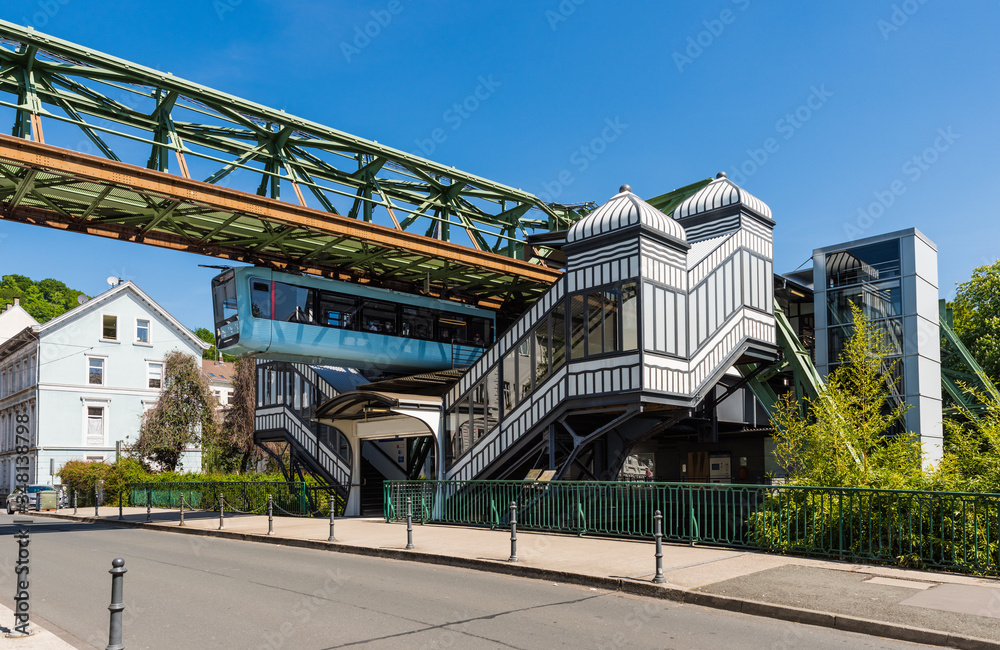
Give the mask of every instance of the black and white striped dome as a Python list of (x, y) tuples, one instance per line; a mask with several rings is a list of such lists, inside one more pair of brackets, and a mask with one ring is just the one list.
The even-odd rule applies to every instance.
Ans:
[(567, 243), (572, 243), (602, 235), (613, 233), (622, 229), (638, 225), (645, 226), (681, 244), (687, 244), (686, 234), (683, 227), (676, 221), (642, 200), (632, 192), (628, 185), (624, 185), (619, 193), (585, 217), (574, 224), (567, 233)]
[(739, 205), (764, 218), (773, 221), (771, 209), (762, 201), (728, 179), (723, 171), (714, 180), (696, 193), (684, 201), (674, 210), (673, 215), (675, 219), (684, 219), (730, 206)]

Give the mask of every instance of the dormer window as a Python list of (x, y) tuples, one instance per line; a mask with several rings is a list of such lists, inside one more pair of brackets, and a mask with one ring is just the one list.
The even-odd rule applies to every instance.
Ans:
[(118, 341), (117, 332), (117, 326), (118, 318), (114, 315), (103, 315), (102, 332), (102, 340)]

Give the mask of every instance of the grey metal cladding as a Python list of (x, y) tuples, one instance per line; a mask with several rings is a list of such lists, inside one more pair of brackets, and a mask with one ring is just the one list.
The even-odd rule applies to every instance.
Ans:
[(676, 217), (691, 219), (691, 236), (682, 223), (656, 210), (628, 191), (620, 193), (575, 224), (567, 235), (567, 271), (556, 286), (507, 333), (489, 353), (489, 361), (475, 365), (461, 384), (462, 397), (502, 360), (505, 354), (567, 295), (639, 277), (640, 350), (578, 359), (567, 358), (563, 366), (499, 419), (498, 426), (473, 445), (445, 474), (450, 478), (474, 478), (544, 423), (567, 399), (654, 392), (676, 405), (689, 405), (702, 396), (706, 382), (714, 381), (751, 346), (773, 347), (775, 336), (773, 313), (771, 210), (762, 202), (724, 178), (715, 180), (676, 209)]

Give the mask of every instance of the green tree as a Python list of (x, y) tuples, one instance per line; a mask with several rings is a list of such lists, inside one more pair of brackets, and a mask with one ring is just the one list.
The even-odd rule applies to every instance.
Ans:
[(907, 407), (891, 400), (890, 395), (896, 392), (893, 382), (893, 364), (887, 361), (890, 351), (883, 331), (869, 322), (857, 307), (853, 307), (853, 331), (840, 358), (841, 363), (829, 375), (825, 386), (815, 400), (807, 400), (803, 415), (793, 395), (787, 393), (779, 404), (773, 417), (777, 460), (789, 473), (790, 482), (795, 484), (840, 487), (897, 488), (915, 487), (922, 480), (919, 442), (909, 433), (892, 433), (901, 422)]
[(995, 493), (1000, 491), (1000, 392), (975, 392), (975, 400), (985, 408), (975, 414), (965, 411), (962, 419), (946, 419), (944, 423), (945, 433), (945, 444), (944, 455), (934, 475), (935, 487), (953, 491)]
[(256, 397), (256, 361), (248, 356), (236, 359), (233, 383), (233, 393), (217, 435), (207, 442), (205, 449), (207, 470), (229, 473), (248, 473), (256, 461), (263, 457), (263, 453), (254, 441)]
[(994, 384), (1000, 383), (1000, 260), (990, 265), (986, 265), (975, 269), (970, 280), (959, 285), (954, 303), (954, 326), (956, 333), (985, 371)]
[(217, 429), (216, 401), (205, 377), (201, 371), (200, 361), (192, 356), (175, 350), (168, 353), (164, 359), (164, 386), (156, 406), (143, 416), (138, 439), (130, 452), (159, 469), (170, 471), (176, 471), (185, 447), (199, 444), (203, 439), (210, 440), (215, 437)]
[[(218, 359), (219, 352), (216, 346), (216, 338), (213, 332), (206, 328), (200, 328), (194, 330), (194, 334), (203, 341), (212, 345), (209, 349), (204, 351), (202, 357), (206, 359), (214, 360)], [(237, 357), (222, 353), (221, 360), (227, 362), (235, 362)]]
[(22, 307), (39, 322), (43, 323), (65, 312), (78, 306), (78, 297), (85, 294), (77, 290), (71, 289), (61, 282), (53, 279), (45, 279), (37, 283), (26, 276), (13, 274), (3, 276), (0, 280), (0, 306), (12, 303), (15, 297), (19, 299)]

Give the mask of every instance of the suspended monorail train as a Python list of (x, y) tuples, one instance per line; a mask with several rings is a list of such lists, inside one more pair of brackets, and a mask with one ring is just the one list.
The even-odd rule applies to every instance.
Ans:
[(227, 269), (212, 280), (216, 340), (221, 351), (235, 355), (251, 355), (277, 360), (351, 367), (391, 373), (413, 373), (469, 366), (492, 343), (495, 333), (495, 317), (493, 312), (455, 302), (311, 276), (300, 276), (257, 267)]

